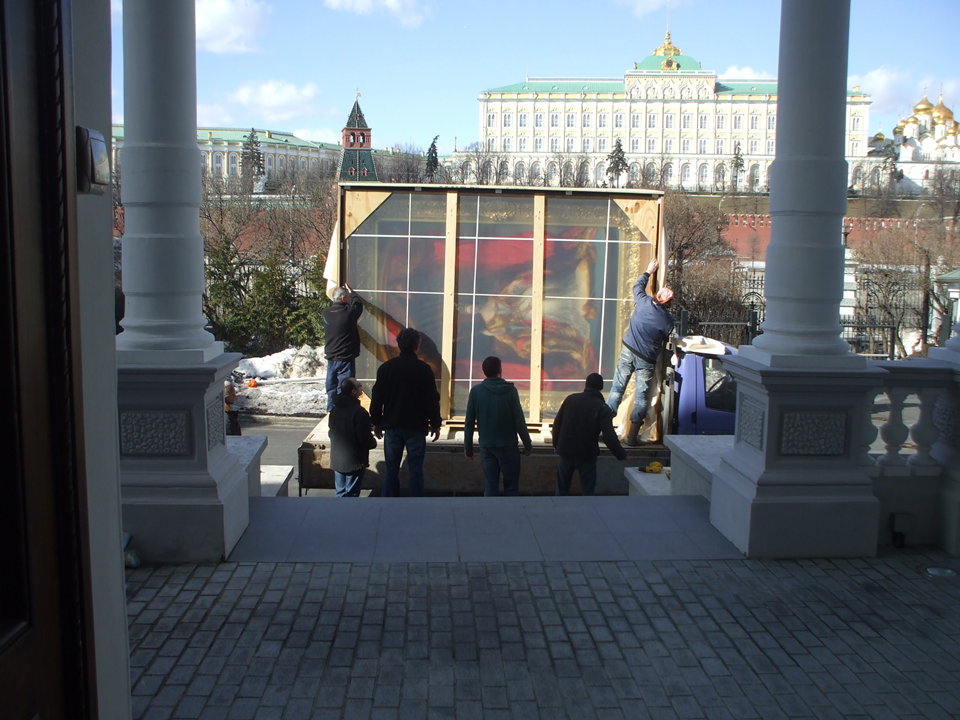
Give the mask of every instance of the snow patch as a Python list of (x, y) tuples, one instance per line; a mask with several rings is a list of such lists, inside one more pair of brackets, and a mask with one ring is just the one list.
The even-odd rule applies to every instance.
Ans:
[[(326, 374), (326, 364), (322, 348), (304, 346), (300, 348), (290, 348), (268, 356), (242, 359), (234, 376), (237, 392), (236, 409), (244, 413), (283, 416), (321, 417), (327, 413), (325, 384)], [(248, 387), (245, 382), (250, 379), (268, 382), (254, 387)], [(277, 380), (300, 380), (297, 382), (269, 382)]]

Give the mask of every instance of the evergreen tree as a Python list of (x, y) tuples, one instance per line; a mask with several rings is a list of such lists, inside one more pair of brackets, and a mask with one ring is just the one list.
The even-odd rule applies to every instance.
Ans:
[(739, 143), (735, 143), (734, 148), (734, 154), (732, 160), (732, 181), (733, 191), (736, 193), (739, 189), (740, 182), (745, 166)]
[(425, 176), (429, 182), (434, 182), (439, 169), (439, 163), (437, 147), (436, 143), (439, 136), (435, 136), (428, 149), (426, 159)]
[(607, 169), (607, 174), (610, 178), (612, 184), (619, 188), (619, 181), (620, 175), (628, 170), (628, 165), (620, 138), (617, 138), (614, 146), (611, 152), (607, 157), (608, 166)]
[(244, 137), (244, 142), (241, 155), (241, 174), (244, 188), (248, 192), (252, 192), (256, 180), (264, 174), (264, 160), (255, 129), (251, 128), (250, 133)]

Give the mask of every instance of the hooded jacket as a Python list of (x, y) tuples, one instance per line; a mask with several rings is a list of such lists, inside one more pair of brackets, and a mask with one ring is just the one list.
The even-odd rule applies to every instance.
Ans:
[(372, 433), (370, 417), (366, 410), (361, 406), (359, 400), (350, 394), (337, 394), (334, 400), (334, 407), (330, 413), (328, 423), (330, 442), (330, 466), (334, 471), (346, 474), (353, 474), (369, 465), (369, 450), (377, 447), (377, 442)]
[(598, 390), (588, 388), (581, 392), (570, 395), (564, 400), (554, 420), (553, 429), (553, 445), (558, 455), (574, 462), (595, 462), (599, 454), (598, 435), (602, 434), (604, 442), (617, 459), (625, 460), (627, 455), (620, 442), (613, 427), (614, 412), (606, 405), (602, 393)]
[(485, 448), (516, 446), (518, 434), (526, 450), (531, 450), (531, 441), (517, 391), (513, 383), (508, 382), (499, 377), (485, 379), (470, 390), (466, 413), (464, 445), (465, 451), (472, 451), (475, 425), (479, 430), (479, 446)]
[(645, 292), (650, 276), (646, 271), (635, 282), (633, 289), (635, 307), (630, 320), (628, 328), (621, 342), (636, 355), (654, 365), (660, 354), (663, 341), (669, 337), (674, 325), (674, 319), (670, 313)]

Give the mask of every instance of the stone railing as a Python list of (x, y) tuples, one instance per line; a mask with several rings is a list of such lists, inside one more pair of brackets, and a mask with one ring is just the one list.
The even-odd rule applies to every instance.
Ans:
[[(885, 399), (889, 409), (887, 420), (877, 429), (872, 417), (879, 407), (869, 402), (870, 416), (864, 418), (866, 429), (861, 457), (861, 466), (874, 480), (875, 493), (880, 503), (879, 543), (900, 546), (904, 544), (937, 544), (940, 540), (941, 515), (940, 506), (944, 471), (936, 457), (935, 446), (940, 438), (942, 422), (938, 422), (938, 416), (945, 416), (944, 406), (951, 402), (950, 391), (954, 382), (954, 370), (948, 365), (925, 359), (903, 361), (877, 361), (870, 364), (886, 371), (883, 386), (876, 389), (875, 401)], [(878, 436), (883, 445), (882, 452), (876, 452)]]

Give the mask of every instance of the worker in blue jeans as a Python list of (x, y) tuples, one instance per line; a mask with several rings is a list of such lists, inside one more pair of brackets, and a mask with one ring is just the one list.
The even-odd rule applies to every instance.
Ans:
[(482, 363), (485, 380), (471, 389), (468, 399), (465, 422), (464, 455), (469, 459), (473, 459), (473, 442), (475, 427), (479, 432), (480, 459), (485, 481), (485, 497), (496, 497), (500, 495), (500, 476), (503, 475), (503, 493), (506, 497), (519, 495), (520, 455), (517, 442), (518, 436), (524, 447), (524, 454), (529, 456), (533, 448), (516, 387), (502, 378), (502, 362), (497, 356), (489, 356)]
[(399, 471), (404, 449), (406, 448), (409, 478), (409, 496), (424, 496), (424, 482), (423, 467), (428, 429), (432, 434), (434, 443), (439, 437), (441, 421), (440, 412), (440, 398), (433, 371), (428, 364), (418, 358), (417, 353), (420, 343), (420, 333), (412, 328), (404, 328), (397, 336), (399, 355), (385, 362), (378, 368), (376, 382), (372, 390), (370, 413), (376, 437), (384, 439), (385, 474), (381, 493), (384, 498), (399, 495)]
[(659, 261), (653, 258), (646, 270), (635, 282), (633, 292), (635, 307), (623, 339), (611, 390), (607, 399), (608, 406), (616, 413), (622, 401), (624, 392), (631, 376), (635, 376), (635, 401), (630, 417), (631, 425), (626, 442), (629, 447), (638, 445), (638, 436), (649, 406), (649, 392), (656, 365), (663, 343), (673, 330), (674, 318), (666, 309), (673, 297), (673, 291), (664, 285), (653, 297), (645, 293), (651, 276), (659, 269)]

